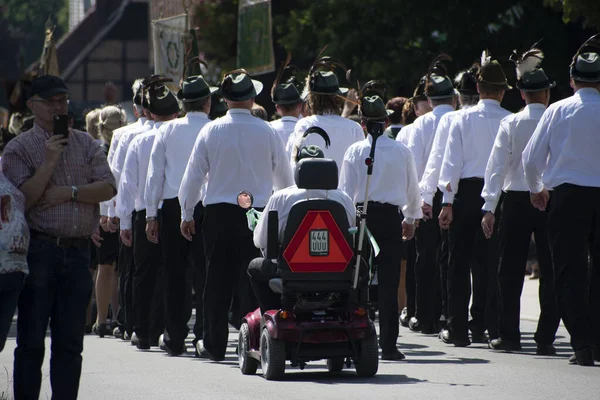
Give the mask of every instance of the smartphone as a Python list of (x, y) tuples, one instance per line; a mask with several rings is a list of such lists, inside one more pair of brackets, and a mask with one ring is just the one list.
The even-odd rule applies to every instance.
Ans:
[(64, 135), (64, 136), (67, 140), (69, 136), (68, 119), (68, 115), (55, 115), (54, 118), (54, 126), (53, 135)]

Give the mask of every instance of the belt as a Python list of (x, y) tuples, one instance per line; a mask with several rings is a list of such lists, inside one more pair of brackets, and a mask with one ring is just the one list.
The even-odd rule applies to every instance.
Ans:
[[(390, 210), (397, 211), (399, 210), (399, 206), (388, 203), (382, 203), (373, 201), (369, 201), (368, 204), (369, 209), (386, 209)], [(360, 202), (356, 205), (361, 207), (365, 204), (361, 202)]]
[(31, 230), (31, 237), (49, 242), (54, 244), (58, 247), (63, 248), (85, 248), (89, 246), (90, 237), (77, 237), (73, 238), (69, 237), (53, 236), (37, 231)]

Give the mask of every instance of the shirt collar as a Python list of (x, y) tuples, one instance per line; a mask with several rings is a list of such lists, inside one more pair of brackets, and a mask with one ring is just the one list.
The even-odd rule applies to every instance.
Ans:
[(526, 105), (525, 109), (530, 110), (542, 110), (542, 111), (546, 109), (546, 107), (544, 104), (540, 103), (532, 103)]
[(297, 122), (298, 120), (298, 118), (291, 116), (283, 116), (281, 119), (281, 121), (286, 121)]
[(441, 104), (443, 105), (436, 106), (432, 111), (434, 115), (439, 116), (444, 114), (448, 112), (454, 111), (454, 107), (450, 106), (452, 105), (445, 104)]
[(138, 120), (138, 121), (140, 125), (144, 125), (147, 120), (148, 119), (144, 117), (140, 117)]
[(159, 129), (161, 125), (162, 125), (166, 122), (165, 121), (161, 121), (159, 122), (155, 122), (153, 128), (155, 129)]
[(251, 115), (251, 111), (247, 109), (237, 108), (233, 108), (235, 109), (230, 109), (226, 112), (229, 114), (242, 114)]
[(34, 124), (33, 129), (36, 134), (40, 134), (45, 136), (47, 138), (51, 137), (52, 135), (51, 133), (47, 131), (40, 125), (34, 122)]
[(389, 125), (389, 128), (402, 128), (405, 126), (402, 124), (393, 124)]
[(188, 117), (199, 118), (203, 118), (208, 119), (208, 115), (206, 113), (198, 111), (192, 111), (194, 112), (189, 112), (185, 115)]
[(581, 97), (597, 96), (600, 95), (600, 93), (597, 89), (593, 88), (580, 88), (575, 94)]
[(490, 106), (500, 107), (500, 102), (496, 101), (498, 100), (488, 99), (480, 99), (478, 104), (481, 105), (489, 107)]

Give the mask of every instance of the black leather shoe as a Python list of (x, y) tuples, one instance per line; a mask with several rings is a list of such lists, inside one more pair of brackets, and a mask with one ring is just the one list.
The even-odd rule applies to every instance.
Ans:
[(440, 338), (443, 342), (448, 344), (452, 344), (457, 347), (466, 347), (470, 345), (471, 343), (468, 338), (461, 339), (455, 338), (453, 336), (450, 332), (449, 330), (445, 329), (446, 330), (442, 330), (440, 334)]
[(556, 351), (555, 347), (551, 344), (550, 345), (544, 344), (537, 344), (536, 353), (536, 355), (541, 355), (545, 356), (556, 355)]
[(390, 361), (400, 361), (405, 359), (407, 357), (402, 352), (397, 349), (396, 349), (391, 352), (383, 352), (381, 356), (382, 361), (383, 360)]
[(517, 351), (521, 351), (522, 349), (521, 345), (520, 343), (508, 340), (504, 340), (500, 338), (491, 341), (489, 344), (492, 349), (497, 350), (509, 352)]
[(136, 337), (136, 344), (137, 349), (142, 350), (149, 350), (151, 347), (150, 342), (147, 340)]
[(600, 346), (595, 346), (594, 353), (594, 357), (595, 361), (596, 361), (600, 362)]
[(481, 333), (477, 332), (471, 332), (471, 339), (472, 343), (484, 344), (488, 344), (489, 342), (485, 332)]
[(123, 337), (123, 333), (119, 327), (116, 327), (113, 331), (113, 337), (121, 339)]
[(586, 349), (575, 351), (575, 354), (569, 358), (569, 364), (576, 364), (580, 366), (594, 366), (594, 362), (593, 351), (591, 348), (586, 348)]
[(409, 322), (410, 318), (408, 315), (408, 311), (406, 307), (402, 310), (399, 320), (400, 319), (401, 326), (408, 327), (409, 327)]
[(416, 332), (420, 332), (421, 330), (421, 326), (418, 320), (414, 317), (411, 317), (409, 321), (408, 326), (410, 330)]

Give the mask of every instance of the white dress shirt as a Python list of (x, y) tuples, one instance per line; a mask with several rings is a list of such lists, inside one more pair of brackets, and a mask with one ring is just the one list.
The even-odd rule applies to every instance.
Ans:
[[(438, 124), (432, 146), (423, 175), (419, 184), (423, 202), (429, 205), (433, 205), (433, 199), (437, 191), (441, 167), (445, 151), (452, 119), (459, 113), (463, 111), (461, 110), (445, 113), (440, 119)], [(442, 191), (445, 192), (445, 187)]]
[(396, 137), (396, 141), (397, 141), (408, 147), (409, 141), (409, 137), (411, 136), (411, 132), (414, 126), (414, 122), (410, 124), (405, 126), (399, 131), (397, 136)]
[(155, 122), (153, 129), (136, 136), (131, 142), (127, 151), (125, 164), (119, 185), (119, 191), (120, 195), (117, 197), (116, 210), (117, 215), (120, 219), (120, 229), (131, 229), (131, 214), (134, 210), (139, 211), (146, 209), (145, 200), (145, 186), (150, 158), (154, 140), (163, 122)]
[(306, 117), (298, 121), (295, 127), (294, 132), (290, 137), (291, 144), (286, 147), (290, 148), (290, 156), (292, 168), (296, 166), (294, 150), (297, 146), (302, 136), (307, 129), (314, 126), (322, 128), (329, 136), (331, 144), (327, 149), (324, 141), (318, 134), (310, 134), (303, 143), (304, 146), (312, 145), (316, 145), (323, 150), (325, 158), (333, 159), (337, 163), (339, 173), (343, 161), (345, 152), (352, 144), (365, 139), (365, 135), (361, 125), (349, 119), (333, 114), (326, 115), (315, 115)]
[(549, 190), (565, 183), (581, 186), (594, 187), (600, 187), (600, 142), (596, 136), (600, 126), (600, 94), (598, 90), (591, 88), (581, 88), (573, 96), (550, 105), (542, 117), (530, 141), (527, 145), (522, 155), (525, 176), (530, 192), (539, 193), (545, 188)]
[(318, 199), (326, 199), (335, 201), (342, 204), (346, 211), (350, 227), (354, 227), (356, 220), (356, 210), (351, 198), (344, 192), (340, 190), (315, 190), (299, 189), (295, 185), (278, 191), (273, 194), (267, 203), (256, 227), (254, 231), (254, 243), (257, 248), (264, 249), (267, 247), (268, 232), (268, 212), (274, 210), (278, 211), (279, 227), (279, 238), (280, 244), (283, 239), (284, 231), (291, 208), (296, 204), (303, 201)]
[(291, 149), (287, 150), (287, 145), (289, 138), (293, 133), (295, 128), (296, 123), (298, 122), (298, 118), (290, 116), (284, 116), (277, 120), (269, 122), (271, 126), (278, 134), (286, 146), (286, 151), (289, 157), (291, 153)]
[(205, 125), (198, 136), (184, 174), (179, 192), (179, 199), (182, 209), (182, 218), (187, 221), (193, 220), (193, 209), (201, 199), (201, 186), (208, 181), (203, 202), (205, 206), (213, 204), (226, 203), (237, 205), (237, 196), (241, 191), (246, 190), (252, 193), (255, 201), (254, 206), (258, 208), (264, 207), (274, 188), (281, 189), (293, 185), (292, 174), (281, 139), (268, 123), (253, 116), (248, 109), (229, 109), (226, 115)]
[(485, 182), (482, 195), (485, 201), (483, 210), (494, 213), (496, 209), (502, 191), (529, 191), (525, 178), (522, 163), (522, 154), (546, 108), (544, 104), (537, 103), (527, 105), (524, 110), (516, 114), (510, 115), (502, 120), (488, 162), (485, 173)]
[(414, 158), (417, 170), (417, 174), (419, 181), (421, 180), (431, 151), (437, 126), (441, 117), (445, 114), (455, 110), (451, 105), (442, 104), (435, 107), (432, 112), (427, 113), (419, 117), (413, 122), (408, 139), (408, 147)]
[(210, 121), (206, 113), (200, 112), (190, 112), (184, 117), (173, 120), (168, 124), (163, 125), (156, 135), (152, 149), (146, 185), (145, 194), (146, 213), (147, 217), (156, 217), (159, 204), (161, 200), (177, 198), (183, 176), (193, 148), (200, 131)]
[(462, 111), (452, 121), (441, 169), (438, 186), (441, 190), (450, 184), (451, 192), (443, 191), (444, 203), (452, 203), (457, 192), (460, 179), (469, 178), (484, 178), (487, 164), (501, 120), (512, 113), (500, 106), (499, 101), (488, 99), (481, 99), (477, 105)]
[[(416, 169), (413, 157), (408, 148), (401, 143), (393, 140), (386, 135), (382, 135), (377, 140), (375, 152), (375, 161), (370, 182), (368, 197), (369, 201), (392, 204), (399, 207), (402, 211), (407, 222), (412, 223), (414, 219), (422, 219), (421, 202)], [(339, 189), (343, 190), (353, 199), (354, 203), (363, 203), (365, 194), (367, 175), (367, 167), (364, 160), (370, 155), (372, 139), (370, 135), (365, 139), (352, 145), (345, 154), (339, 182)]]

